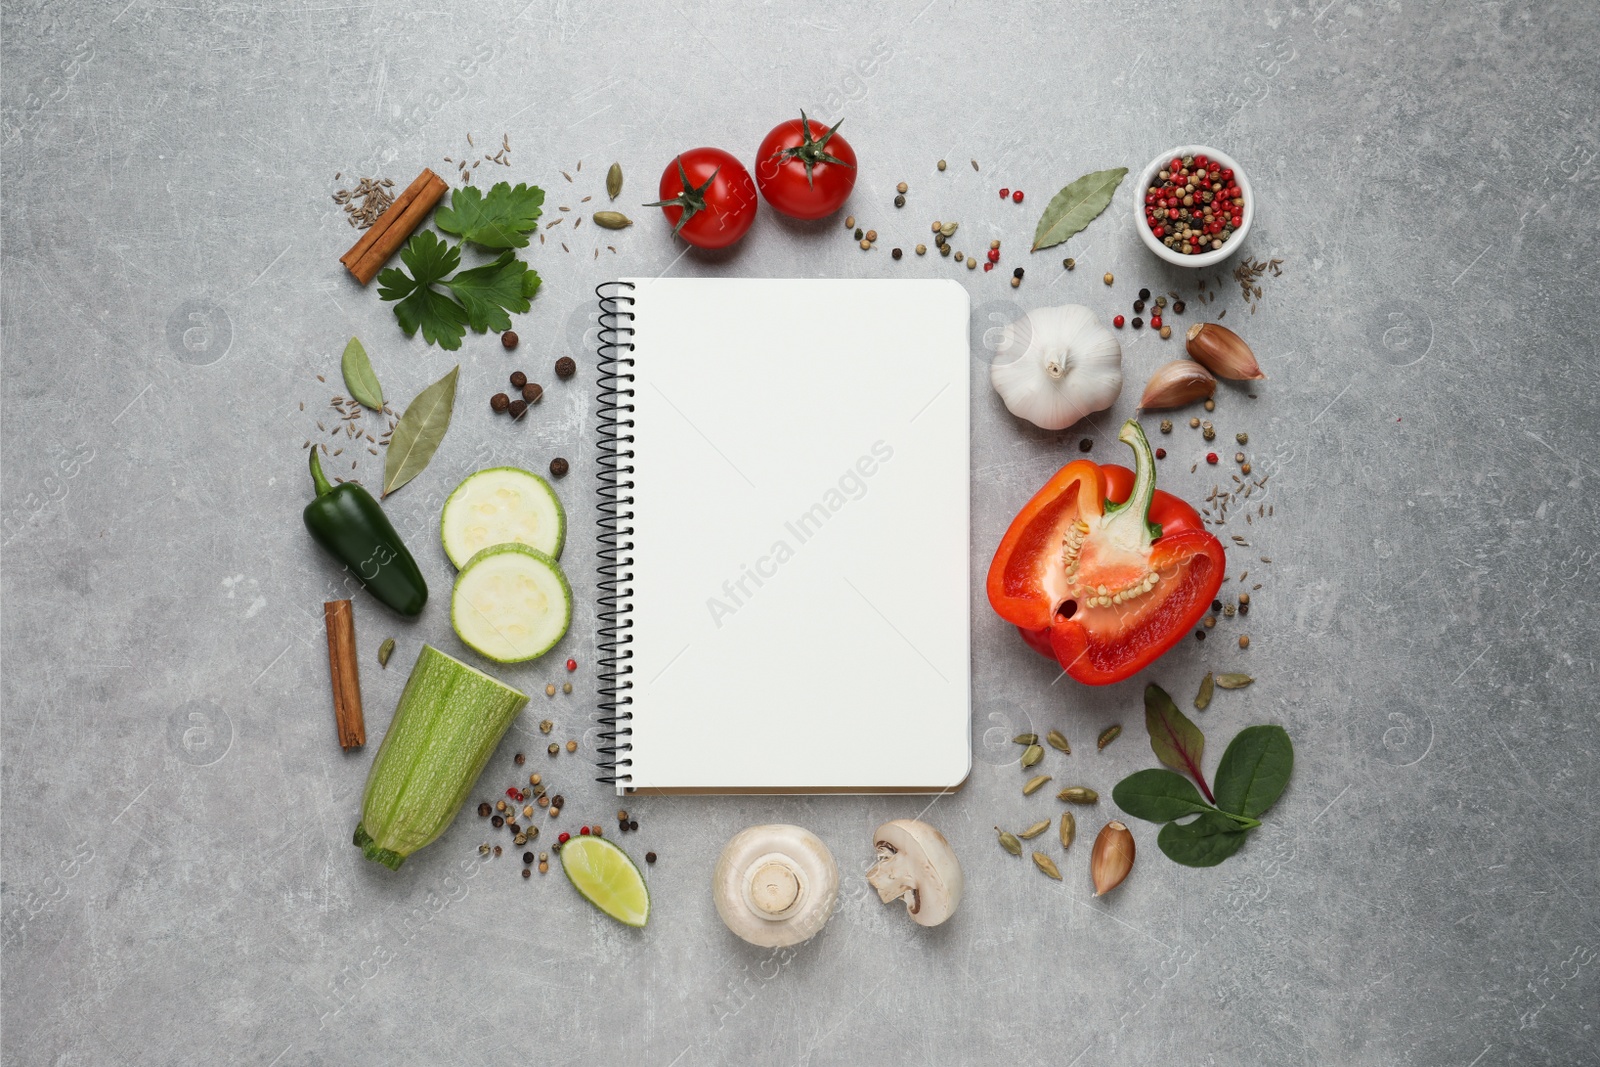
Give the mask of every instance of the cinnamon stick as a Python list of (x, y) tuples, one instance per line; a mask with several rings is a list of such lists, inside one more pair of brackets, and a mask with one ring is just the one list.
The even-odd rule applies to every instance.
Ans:
[(325, 602), (324, 609), (336, 725), (339, 742), (344, 750), (365, 745), (365, 732), (360, 691), (352, 603), (347, 599)]
[(447, 183), (430, 169), (426, 168), (395, 200), (340, 260), (361, 285), (367, 285), (424, 220), (448, 188)]

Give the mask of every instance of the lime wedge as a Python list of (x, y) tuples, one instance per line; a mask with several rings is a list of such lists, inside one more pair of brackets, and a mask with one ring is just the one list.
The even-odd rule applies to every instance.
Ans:
[(561, 845), (560, 856), (567, 878), (583, 897), (607, 915), (626, 925), (644, 927), (649, 917), (650, 905), (648, 890), (638, 869), (624, 851), (603, 837), (576, 836)]

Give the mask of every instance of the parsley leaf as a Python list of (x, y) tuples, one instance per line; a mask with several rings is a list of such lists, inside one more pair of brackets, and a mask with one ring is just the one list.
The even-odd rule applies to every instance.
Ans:
[(529, 232), (534, 229), (541, 214), (545, 194), (541, 188), (520, 183), (514, 188), (502, 181), (493, 186), (486, 197), (477, 187), (465, 186), (453, 189), (450, 208), (442, 208), (435, 214), (435, 224), (442, 230), (484, 248), (503, 249), (526, 247), (529, 242)]
[(512, 324), (507, 311), (526, 312), (530, 309), (530, 300), (539, 287), (541, 280), (538, 274), (516, 258), (513, 252), (507, 251), (492, 263), (460, 272), (443, 284), (456, 296), (464, 308), (468, 323), (476, 332), (509, 330)]
[(412, 337), (420, 328), (426, 341), (447, 350), (459, 349), (468, 325), (477, 332), (510, 330), (512, 324), (507, 311), (527, 312), (541, 283), (539, 275), (508, 250), (492, 263), (451, 274), (460, 264), (460, 247), (447, 244), (430, 231), (419, 231), (401, 251), (401, 260), (411, 275), (398, 268), (386, 268), (379, 276), (381, 298), (396, 302), (395, 313), (404, 332)]
[(401, 252), (401, 260), (411, 275), (398, 268), (388, 268), (379, 273), (380, 298), (396, 302), (395, 313), (406, 336), (414, 336), (420, 327), (426, 341), (448, 350), (459, 349), (468, 317), (462, 306), (431, 286), (441, 281), (460, 264), (460, 249), (446, 244), (430, 231), (421, 231), (411, 238)]

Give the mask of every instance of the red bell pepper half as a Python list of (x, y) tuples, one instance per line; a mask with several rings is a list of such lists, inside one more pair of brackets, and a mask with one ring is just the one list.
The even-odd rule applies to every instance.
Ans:
[(1178, 642), (1206, 614), (1225, 576), (1224, 549), (1189, 504), (1157, 489), (1152, 448), (1136, 420), (1127, 421), (1118, 437), (1135, 451), (1136, 470), (1082, 460), (1067, 464), (1028, 502), (1012, 522), (997, 549), (986, 582), (993, 610), (1017, 627), (1029, 646), (1055, 658), (1074, 679), (1089, 685), (1111, 684), (1134, 675)]

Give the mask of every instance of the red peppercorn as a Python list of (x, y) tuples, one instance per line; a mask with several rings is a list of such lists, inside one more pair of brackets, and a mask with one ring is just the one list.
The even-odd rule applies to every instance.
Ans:
[(993, 269), (995, 264), (992, 262), (987, 262), (983, 264), (983, 268), (985, 272), (989, 272)]
[(569, 671), (575, 671), (577, 667), (577, 663), (575, 659), (569, 658), (566, 662), (566, 669)]
[(1166, 449), (1158, 447), (1155, 451), (1155, 455), (1157, 459), (1164, 459), (1166, 456)]
[(1125, 321), (1124, 316), (1119, 314), (1114, 317), (1113, 322), (1114, 327), (1119, 329), (1124, 327)]
[(1009, 188), (1001, 188), (999, 191), (999, 195), (1001, 199), (1005, 199), (1010, 196), (1010, 192)]
[(1206, 462), (1213, 465), (1218, 462), (1218, 457), (1216, 453), (1211, 452), (1206, 455)]
[(586, 836), (590, 835), (590, 826), (585, 825), (580, 828), (580, 836)]
[(1000, 250), (992, 248), (988, 250), (987, 255), (989, 262), (996, 263), (1000, 260)]
[(516, 799), (518, 795), (518, 791), (515, 787), (511, 787), (506, 790), (506, 796), (512, 799)]
[(1152, 233), (1157, 239), (1164, 237), (1164, 233), (1165, 231), (1163, 226), (1156, 225), (1152, 227)]
[(1022, 190), (1017, 190), (1012, 193), (1012, 199), (1014, 203), (1022, 203), (1024, 199), (1024, 194)]
[(1150, 324), (1153, 329), (1159, 329), (1162, 325), (1162, 318), (1159, 314), (1151, 315)]
[(563, 844), (570, 840), (570, 834), (566, 832), (561, 832), (558, 837), (558, 843)]

